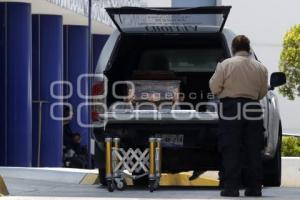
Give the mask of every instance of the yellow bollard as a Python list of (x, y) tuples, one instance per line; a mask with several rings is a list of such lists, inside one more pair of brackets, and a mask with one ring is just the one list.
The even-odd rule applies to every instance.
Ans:
[(7, 189), (6, 185), (1, 175), (0, 178), (0, 197), (3, 195), (8, 195), (9, 193)]
[(149, 162), (150, 160), (149, 165), (150, 163), (149, 170), (149, 178), (150, 180), (155, 178), (155, 138), (149, 138)]
[(105, 139), (106, 149), (106, 178), (112, 178), (112, 138), (107, 138)]

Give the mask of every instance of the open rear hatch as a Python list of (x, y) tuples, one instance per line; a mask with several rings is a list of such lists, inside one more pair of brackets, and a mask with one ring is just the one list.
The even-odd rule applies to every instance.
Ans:
[[(186, 8), (141, 8), (133, 7), (111, 8), (106, 8), (107, 11), (114, 23), (121, 33), (126, 34), (144, 34), (185, 33), (217, 33), (222, 31), (231, 8), (230, 6), (221, 6), (219, 7), (208, 7)], [(167, 123), (179, 124), (218, 123), (218, 116), (216, 111), (192, 109), (186, 109), (180, 106), (175, 106), (170, 109), (156, 109), (150, 108), (138, 109), (134, 106), (128, 105), (131, 98), (129, 98), (126, 101), (116, 102), (113, 104), (120, 103), (120, 108), (116, 109), (114, 108), (109, 110), (103, 114), (99, 115), (100, 119), (106, 121), (110, 124), (117, 124), (136, 123), (148, 124), (158, 123), (160, 124)], [(166, 89), (167, 82), (174, 79), (160, 80), (157, 91), (155, 89), (153, 81), (158, 81), (157, 76), (151, 79), (152, 84), (146, 84), (149, 95), (151, 98), (153, 93), (161, 93), (161, 86)], [(134, 82), (135, 88), (133, 91), (138, 91), (137, 86), (137, 80), (146, 82), (142, 79), (133, 78), (126, 81)], [(174, 90), (170, 89), (169, 93), (175, 94)], [(163, 102), (159, 97), (159, 101), (155, 101), (155, 105), (159, 102)], [(178, 98), (176, 101), (172, 99), (172, 102), (179, 102)], [(134, 101), (137, 101), (137, 96), (135, 96)], [(151, 75), (147, 73), (147, 78)]]
[(115, 25), (121, 33), (190, 33), (213, 32), (220, 32), (222, 31), (230, 11), (231, 6), (218, 6), (214, 7), (205, 7), (183, 8), (150, 8), (132, 7), (110, 8), (106, 8), (106, 10)]

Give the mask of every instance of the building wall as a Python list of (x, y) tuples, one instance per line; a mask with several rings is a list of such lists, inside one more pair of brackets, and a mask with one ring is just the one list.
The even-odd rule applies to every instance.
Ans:
[(32, 140), (32, 101), (31, 103), (32, 93), (31, 84), (32, 77), (31, 73), (32, 69), (32, 57), (31, 53), (32, 49), (32, 33), (31, 10), (31, 4), (10, 2), (8, 3), (0, 2), (0, 81), (1, 98), (0, 103), (0, 166), (6, 165), (9, 166), (18, 166), (27, 167), (31, 166)]

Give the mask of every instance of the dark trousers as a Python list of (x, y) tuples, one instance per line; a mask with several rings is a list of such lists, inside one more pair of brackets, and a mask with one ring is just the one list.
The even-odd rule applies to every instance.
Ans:
[[(242, 168), (245, 168), (246, 172), (246, 187), (260, 187), (262, 184), (262, 156), (261, 152), (263, 148), (263, 143), (264, 139), (263, 130), (264, 132), (261, 106), (258, 101), (245, 98), (225, 98), (220, 101), (219, 112), (220, 121), (219, 126), (219, 149), (222, 159), (222, 180), (225, 188), (239, 188), (241, 185), (241, 180)], [(240, 112), (238, 111), (240, 106)]]

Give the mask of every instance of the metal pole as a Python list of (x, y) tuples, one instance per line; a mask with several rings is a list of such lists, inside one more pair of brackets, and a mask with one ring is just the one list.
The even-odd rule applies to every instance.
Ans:
[(155, 157), (156, 171), (156, 177), (160, 177), (161, 175), (161, 164), (162, 156), (161, 158), (162, 153), (161, 144), (161, 138), (156, 138), (156, 153)]
[(149, 138), (149, 166), (150, 164), (149, 169), (149, 180), (154, 180), (155, 178), (155, 145), (156, 147), (155, 142), (155, 138)]
[(37, 100), (35, 101), (34, 99), (33, 103), (37, 103), (38, 105), (38, 138), (37, 155), (37, 167), (40, 167), (41, 153), (41, 149), (42, 133), (42, 107), (44, 103), (47, 103), (47, 101), (41, 101)]
[[(92, 0), (89, 0), (88, 3), (88, 66), (89, 74), (91, 74), (93, 73), (92, 60)], [(91, 168), (91, 130), (89, 127), (88, 134), (88, 148), (89, 152), (88, 157), (88, 168)], [(91, 93), (91, 79), (90, 81), (89, 79), (88, 84), (89, 96)], [(91, 109), (89, 108), (88, 107), (88, 111), (89, 115), (91, 113)], [(91, 120), (89, 120), (89, 124), (91, 121)], [(88, 99), (87, 101), (89, 101)], [(90, 117), (88, 118), (90, 119)]]
[(37, 163), (37, 167), (40, 167), (41, 146), (42, 134), (42, 102), (39, 102), (39, 106), (38, 119), (38, 124), (39, 122), (38, 127), (38, 148)]
[(113, 138), (113, 148), (112, 155), (113, 153), (112, 157), (113, 161), (112, 167), (113, 171), (113, 175), (114, 177), (118, 177), (119, 179), (119, 174), (121, 173), (117, 172), (114, 172), (114, 170), (118, 164), (118, 160), (119, 161), (116, 154), (119, 150), (120, 146), (120, 138)]

